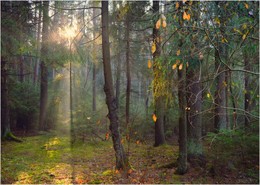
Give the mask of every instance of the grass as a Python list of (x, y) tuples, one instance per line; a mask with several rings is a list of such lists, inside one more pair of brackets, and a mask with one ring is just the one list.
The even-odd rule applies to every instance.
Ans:
[[(225, 171), (225, 175), (216, 173), (212, 175), (212, 169), (217, 169), (215, 165), (219, 165), (221, 163), (215, 164), (216, 156), (212, 155), (212, 151), (205, 150), (208, 163), (205, 168), (190, 168), (187, 174), (182, 176), (175, 174), (176, 167), (176, 163), (178, 156), (178, 145), (166, 145), (155, 147), (141, 143), (130, 143), (129, 158), (131, 169), (128, 174), (128, 178), (124, 177), (114, 169), (115, 161), (115, 154), (113, 148), (111, 139), (108, 141), (98, 141), (78, 142), (72, 143), (69, 136), (64, 135), (50, 134), (44, 134), (36, 136), (23, 138), (24, 142), (20, 143), (7, 141), (2, 142), (1, 171), (1, 183), (6, 184), (71, 184), (73, 183), (78, 184), (89, 183), (87, 184), (114, 183), (126, 184), (143, 183), (155, 184), (162, 183), (166, 184), (198, 183), (250, 183), (259, 181), (259, 168), (257, 164), (253, 164), (253, 161), (248, 161), (251, 166), (247, 169), (243, 169), (241, 176), (241, 169), (237, 167), (230, 171), (226, 171), (227, 165), (224, 167)], [(124, 143), (125, 151), (128, 151), (127, 143)], [(233, 165), (237, 165), (241, 161), (235, 161)], [(233, 156), (226, 156), (230, 159)], [(224, 148), (222, 153), (225, 153)], [(242, 178), (237, 178), (239, 176)]]

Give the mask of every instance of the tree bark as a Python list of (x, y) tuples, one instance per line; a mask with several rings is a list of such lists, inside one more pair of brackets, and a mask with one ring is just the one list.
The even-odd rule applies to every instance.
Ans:
[[(163, 96), (158, 96), (160, 97), (155, 97), (155, 113), (157, 117), (157, 119), (155, 123), (155, 142), (154, 146), (159, 146), (165, 143), (164, 126), (164, 100)], [(153, 41), (155, 42), (156, 46), (156, 50), (153, 54), (153, 59), (154, 63), (159, 62), (157, 61), (160, 56), (161, 52), (161, 44), (158, 38), (160, 37), (158, 28), (157, 30), (156, 27), (156, 22), (157, 20), (154, 21), (153, 36)], [(153, 1), (153, 13), (155, 14), (159, 14), (159, 5), (159, 1)], [(157, 66), (156, 68), (157, 65), (154, 65), (153, 70), (155, 71), (159, 70)], [(155, 16), (159, 19), (159, 15)]]
[(115, 151), (116, 161), (116, 169), (126, 169), (129, 167), (128, 160), (127, 156), (125, 154), (124, 149), (121, 143), (120, 135), (119, 130), (119, 122), (117, 114), (117, 110), (116, 103), (114, 95), (113, 86), (113, 82), (111, 68), (110, 60), (109, 39), (108, 30), (109, 32), (108, 23), (108, 2), (106, 1), (102, 1), (102, 50), (103, 58), (104, 76), (105, 82), (104, 89), (106, 96), (106, 103), (108, 108), (109, 114), (108, 112), (108, 117), (110, 121), (110, 125), (109, 127), (112, 135), (113, 145)]
[(40, 93), (40, 109), (39, 128), (41, 130), (46, 130), (46, 126), (45, 121), (47, 108), (48, 92), (48, 70), (46, 64), (46, 56), (48, 56), (48, 47), (47, 42), (48, 38), (48, 34), (49, 18), (48, 14), (49, 10), (49, 3), (48, 1), (44, 1), (43, 4), (43, 20), (42, 35), (42, 39), (41, 58), (41, 74)]
[(130, 116), (130, 99), (131, 83), (130, 66), (130, 56), (129, 58), (130, 51), (129, 36), (130, 26), (129, 13), (127, 13), (126, 22), (126, 77), (127, 81), (126, 92), (126, 126), (128, 127)]
[(185, 66), (184, 69), (180, 70), (178, 68), (178, 90), (179, 110), (179, 153), (178, 162), (177, 173), (180, 174), (184, 174), (186, 173), (188, 168), (187, 165), (187, 132), (186, 113), (186, 97), (185, 86), (186, 88), (185, 81)]
[(195, 64), (191, 65), (191, 63), (190, 66), (187, 70), (186, 76), (187, 96), (187, 144), (188, 160), (191, 161), (194, 159), (197, 161), (203, 154), (202, 144), (201, 139), (202, 135), (202, 131), (201, 114), (200, 115), (202, 104), (202, 91), (199, 72), (200, 70), (201, 61), (192, 59), (194, 60), (190, 61), (190, 62)]
[[(245, 74), (244, 79), (244, 92), (245, 90), (244, 97), (244, 105), (245, 115), (245, 119), (244, 123), (247, 128), (250, 124), (250, 117), (248, 113), (250, 112), (250, 104), (251, 100), (250, 91), (249, 80), (249, 76), (246, 72)], [(244, 57), (244, 69), (250, 71), (250, 67), (248, 54), (247, 54), (245, 50)]]
[[(96, 75), (97, 71), (96, 67), (97, 65), (97, 54), (96, 45), (94, 41), (93, 43), (93, 70), (92, 87), (92, 111), (96, 111)], [(96, 38), (97, 23), (96, 20), (97, 13), (97, 9), (94, 8), (93, 11), (93, 38)], [(93, 3), (95, 7), (96, 2), (94, 0)]]

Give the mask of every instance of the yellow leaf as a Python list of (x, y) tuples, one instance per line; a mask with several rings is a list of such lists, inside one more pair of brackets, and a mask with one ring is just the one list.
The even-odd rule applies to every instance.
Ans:
[(176, 53), (177, 56), (179, 56), (181, 51), (179, 49)]
[(121, 139), (121, 143), (123, 144), (124, 143), (124, 139)]
[(245, 41), (246, 35), (245, 33), (242, 37), (243, 41), (244, 39)]
[(179, 2), (176, 2), (176, 9), (180, 8), (179, 7)]
[(180, 64), (179, 66), (179, 70), (182, 70), (183, 64)]
[(215, 19), (215, 22), (220, 25), (220, 20), (217, 16)]
[(248, 9), (249, 7), (250, 6), (246, 3), (244, 3), (245, 8)]
[(156, 23), (156, 29), (159, 29), (161, 25), (161, 19), (159, 19)]
[(150, 69), (152, 67), (152, 63), (151, 60), (148, 60), (148, 68)]
[(207, 93), (207, 98), (210, 98), (210, 93)]
[(155, 114), (153, 114), (152, 118), (155, 123), (157, 119), (157, 118)]
[(153, 42), (151, 49), (151, 50), (153, 54), (156, 50), (156, 44)]
[(228, 42), (226, 38), (223, 37), (222, 39), (222, 43), (227, 43)]
[(172, 67), (173, 70), (177, 68), (177, 64), (174, 64)]
[(166, 19), (166, 18), (162, 13), (161, 18), (164, 22)]
[(184, 11), (183, 15), (183, 19), (186, 20), (190, 20), (190, 14), (188, 14)]
[(246, 29), (247, 27), (248, 26), (244, 23), (242, 26), (243, 29)]
[(162, 24), (162, 27), (165, 28), (166, 28), (167, 24), (165, 20), (164, 20)]

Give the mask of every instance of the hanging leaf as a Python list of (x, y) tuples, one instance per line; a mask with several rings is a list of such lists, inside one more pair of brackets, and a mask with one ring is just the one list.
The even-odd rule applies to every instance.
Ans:
[(248, 9), (249, 7), (250, 6), (246, 3), (244, 3), (245, 8)]
[(166, 28), (167, 24), (165, 20), (163, 20), (162, 27), (165, 28)]
[(178, 9), (180, 5), (179, 6), (179, 2), (176, 2), (176, 9)]
[(245, 40), (246, 36), (246, 34), (243, 34), (242, 39)]
[(166, 18), (163, 13), (161, 16), (161, 19), (164, 21), (166, 21)]
[(153, 54), (156, 50), (156, 44), (153, 42), (151, 49), (151, 50)]
[(148, 68), (150, 69), (152, 67), (152, 63), (151, 60), (148, 60)]
[(159, 29), (161, 25), (161, 19), (159, 19), (156, 23), (156, 29)]
[(177, 64), (174, 64), (172, 67), (173, 70), (177, 68)]
[(155, 114), (153, 114), (152, 117), (153, 121), (156, 122), (157, 118)]
[(179, 70), (182, 70), (183, 66), (183, 64), (180, 64), (179, 66)]
[(176, 53), (177, 56), (179, 56), (181, 51), (179, 49)]
[(187, 14), (184, 10), (183, 16), (183, 20), (188, 20), (189, 22), (190, 18), (190, 14)]

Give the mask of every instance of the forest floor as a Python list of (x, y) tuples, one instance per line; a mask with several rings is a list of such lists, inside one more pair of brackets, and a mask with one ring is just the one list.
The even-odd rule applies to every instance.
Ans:
[(190, 167), (188, 172), (184, 175), (179, 175), (175, 174), (176, 167), (170, 164), (176, 162), (178, 155), (178, 145), (165, 145), (158, 147), (153, 147), (152, 145), (131, 143), (129, 155), (132, 169), (128, 171), (127, 178), (119, 172), (114, 170), (115, 161), (114, 152), (111, 139), (108, 141), (98, 141), (78, 142), (71, 145), (70, 137), (57, 135), (48, 132), (47, 134), (23, 137), (23, 142), (19, 143), (8, 141), (3, 141), (1, 146), (2, 150), (1, 161), (1, 184), (73, 184), (71, 183), (81, 184), (117, 183), (124, 184), (146, 183), (151, 184), (159, 184), (199, 183), (259, 183), (259, 169), (258, 164), (254, 164), (253, 167), (247, 170), (235, 169), (221, 169), (222, 173), (218, 174), (212, 167), (212, 162), (209, 158), (205, 167)]

